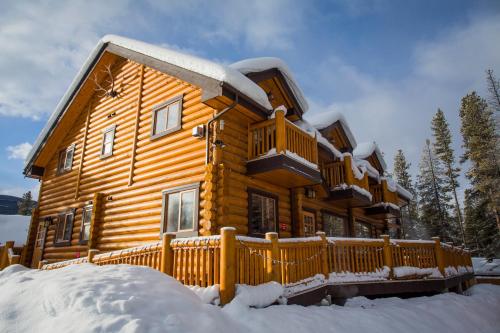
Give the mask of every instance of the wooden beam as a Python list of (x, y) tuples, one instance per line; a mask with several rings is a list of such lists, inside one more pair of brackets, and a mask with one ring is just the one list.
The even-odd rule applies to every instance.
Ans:
[(133, 176), (135, 164), (136, 152), (137, 147), (138, 135), (140, 120), (141, 109), (142, 99), (142, 95), (144, 76), (144, 65), (140, 65), (140, 78), (138, 90), (137, 105), (135, 122), (134, 127), (134, 134), (131, 154), (130, 163), (130, 167), (128, 185), (129, 186), (133, 185)]
[(80, 161), (78, 170), (78, 174), (76, 182), (75, 193), (74, 198), (77, 199), (79, 195), (79, 191), (82, 172), (83, 163), (88, 133), (89, 129), (90, 117), (92, 106), (92, 101), (90, 101), (88, 106), (85, 127), (84, 135), (82, 141), (82, 149)]

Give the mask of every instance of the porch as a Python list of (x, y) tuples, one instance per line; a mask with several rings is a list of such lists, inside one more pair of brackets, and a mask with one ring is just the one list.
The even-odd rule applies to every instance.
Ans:
[(391, 218), (396, 218), (400, 217), (400, 206), (403, 206), (405, 204), (404, 200), (399, 198), (397, 191), (389, 188), (388, 183), (386, 179), (382, 179), (379, 183), (370, 185), (369, 189), (372, 196), (372, 206), (366, 208), (365, 211), (366, 215), (372, 216), (378, 218), (386, 219)]
[[(164, 234), (161, 242), (124, 250), (98, 254), (98, 250), (90, 250), (88, 257), (50, 264), (46, 263), (41, 265), (41, 269), (55, 269), (70, 265), (90, 262), (97, 265), (126, 264), (147, 266), (161, 271), (172, 276), (184, 284), (205, 287), (219, 284), (221, 305), (229, 303), (234, 296), (237, 284), (255, 285), (275, 281), (285, 286), (286, 296), (291, 299), (304, 294), (313, 295), (320, 287), (353, 284), (363, 284), (384, 283), (385, 290), (396, 293), (402, 281), (410, 282), (415, 281), (438, 281), (436, 285), (447, 284), (454, 279), (468, 286), (472, 281), (472, 265), (469, 251), (443, 243), (437, 237), (430, 241), (414, 241), (392, 240), (384, 234), (381, 239), (328, 238), (320, 231), (316, 237), (278, 239), (277, 233), (267, 233), (265, 239), (238, 236), (233, 228), (223, 228), (220, 235), (214, 236), (176, 239), (170, 234)], [(366, 285), (365, 290), (372, 290)], [(452, 283), (451, 287), (459, 286)]]

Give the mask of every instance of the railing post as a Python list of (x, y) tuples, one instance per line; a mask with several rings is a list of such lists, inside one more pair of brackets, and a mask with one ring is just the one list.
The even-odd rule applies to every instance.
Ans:
[(382, 240), (383, 239), (384, 243), (383, 248), (384, 262), (384, 266), (386, 266), (390, 269), (389, 278), (392, 279), (393, 277), (393, 263), (392, 250), (390, 242), (390, 236), (388, 235), (381, 235)]
[(175, 234), (169, 233), (163, 233), (162, 238), (161, 256), (161, 260), (160, 271), (170, 276), (174, 275), (173, 274), (173, 251), (171, 245), (171, 241), (175, 238)]
[(227, 304), (234, 298), (235, 292), (235, 286), (236, 278), (235, 273), (236, 269), (235, 265), (236, 255), (236, 235), (236, 229), (232, 227), (223, 227), (221, 230), (221, 239), (220, 262), (220, 299), (221, 305)]
[(435, 249), (436, 263), (439, 270), (441, 274), (445, 277), (445, 269), (444, 254), (441, 245), (440, 238), (438, 237), (432, 237), (432, 241), (433, 239), (435, 243)]
[(94, 257), (99, 251), (95, 249), (90, 249), (88, 252), (88, 263), (93, 263), (94, 259)]
[(269, 232), (265, 234), (265, 239), (271, 241), (271, 247), (266, 252), (267, 262), (267, 266), (266, 268), (269, 281), (273, 281), (280, 282), (280, 267), (278, 264), (279, 256), (278, 237), (278, 233), (274, 232)]
[(284, 110), (275, 110), (275, 116), (276, 138), (276, 150), (277, 154), (279, 154), (286, 151), (287, 147), (286, 146), (286, 135), (285, 118), (285, 114)]
[(326, 239), (326, 235), (324, 231), (319, 231), (315, 234), (321, 238), (323, 244), (321, 245), (323, 246), (321, 256), (321, 267), (322, 273), (325, 277), (325, 280), (329, 278), (330, 271), (328, 263), (328, 240)]
[(344, 156), (344, 160), (345, 168), (344, 166), (345, 177), (345, 181), (347, 185), (351, 185), (354, 184), (354, 177), (352, 167), (352, 163), (351, 156), (347, 155)]

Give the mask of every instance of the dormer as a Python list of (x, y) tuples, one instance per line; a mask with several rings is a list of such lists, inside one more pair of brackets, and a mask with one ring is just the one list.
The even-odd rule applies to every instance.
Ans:
[(378, 146), (375, 142), (364, 142), (358, 144), (354, 150), (353, 155), (355, 159), (364, 160), (368, 161), (379, 173), (381, 175), (383, 175), (387, 167), (382, 154)]
[(307, 115), (307, 120), (336, 148), (343, 153), (347, 152), (352, 153), (354, 148), (357, 145), (354, 137), (343, 115), (337, 112), (323, 112), (325, 113), (316, 114), (311, 116)]
[(288, 120), (295, 121), (301, 119), (303, 114), (307, 111), (308, 105), (303, 94), (287, 65), (280, 58), (266, 57), (243, 60), (232, 64), (229, 66), (243, 74), (262, 88), (266, 93), (273, 108), (284, 105), (288, 111), (287, 116)]

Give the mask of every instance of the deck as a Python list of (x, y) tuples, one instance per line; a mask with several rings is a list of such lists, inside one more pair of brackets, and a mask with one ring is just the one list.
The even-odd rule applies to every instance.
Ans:
[(234, 228), (223, 228), (220, 235), (179, 239), (170, 234), (164, 234), (161, 242), (130, 249), (101, 253), (90, 249), (88, 257), (54, 263), (43, 263), (41, 269), (57, 269), (68, 265), (91, 262), (98, 265), (125, 264), (148, 266), (172, 276), (184, 284), (204, 287), (220, 285), (221, 304), (228, 304), (234, 296), (237, 284), (257, 285), (273, 281), (280, 283), (288, 290), (293, 290), (288, 296), (292, 303), (309, 304), (315, 301), (318, 295), (331, 295), (335, 300), (360, 295), (378, 295), (443, 291), (448, 288), (467, 288), (473, 279), (470, 253), (464, 249), (440, 242), (439, 237), (429, 241), (414, 241), (390, 239), (386, 234), (380, 239), (330, 238), (320, 231), (316, 237), (279, 239), (277, 233), (268, 233), (264, 239), (236, 235)]

